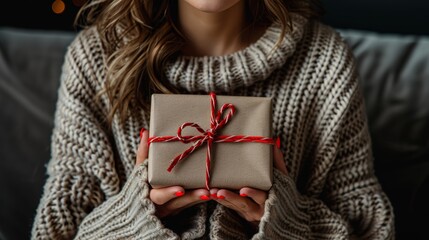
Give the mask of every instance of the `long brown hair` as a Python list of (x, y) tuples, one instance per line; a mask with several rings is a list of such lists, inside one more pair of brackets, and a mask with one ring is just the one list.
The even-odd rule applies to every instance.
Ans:
[[(81, 27), (95, 25), (100, 34), (101, 41), (107, 54), (107, 79), (103, 92), (107, 93), (111, 106), (107, 118), (110, 127), (115, 112), (119, 111), (121, 123), (132, 113), (132, 109), (141, 108), (148, 109), (151, 93), (177, 93), (176, 89), (169, 84), (163, 70), (167, 62), (178, 55), (185, 42), (185, 38), (176, 25), (177, 21), (177, 0), (89, 0), (79, 11), (75, 23)], [(323, 10), (318, 0), (247, 0), (247, 16), (250, 28), (260, 24), (269, 24), (278, 21), (282, 27), (282, 32), (278, 44), (286, 33), (292, 27), (289, 13), (296, 13), (309, 18), (320, 16)]]

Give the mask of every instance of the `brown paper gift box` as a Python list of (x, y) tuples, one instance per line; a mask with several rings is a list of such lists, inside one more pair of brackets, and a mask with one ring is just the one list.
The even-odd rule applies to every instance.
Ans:
[[(250, 187), (268, 191), (272, 184), (272, 144), (246, 142), (240, 143), (217, 143), (213, 142), (211, 152), (210, 187), (215, 188), (239, 189), (243, 187)], [(148, 162), (149, 160), (148, 172), (149, 182), (153, 188), (157, 188), (169, 186), (181, 186), (186, 189), (205, 188), (206, 175), (205, 177), (207, 144), (205, 143), (186, 158), (177, 164), (171, 172), (166, 171), (172, 159), (190, 147), (193, 143), (184, 143), (180, 141), (154, 142), (150, 144)], [(151, 104), (150, 137), (159, 136), (176, 136), (178, 128), (185, 122), (197, 123), (206, 131), (210, 126), (210, 95), (153, 94)], [(237, 110), (230, 120), (218, 133), (222, 135), (242, 135), (271, 137), (271, 119), (272, 113), (271, 98), (263, 97), (217, 96), (216, 111), (220, 109), (223, 104), (232, 103)], [(182, 135), (202, 135), (198, 131), (191, 127), (183, 129)], [(227, 110), (222, 116), (227, 115)]]

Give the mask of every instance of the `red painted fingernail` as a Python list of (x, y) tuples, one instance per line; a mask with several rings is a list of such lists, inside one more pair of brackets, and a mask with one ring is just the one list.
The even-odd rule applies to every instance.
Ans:
[(184, 195), (184, 192), (182, 191), (178, 191), (174, 194), (178, 197), (180, 197)]
[(225, 199), (225, 197), (221, 195), (217, 195), (217, 198), (220, 199)]
[(243, 197), (247, 197), (248, 195), (244, 193), (241, 193), (240, 196)]
[(209, 200), (210, 199), (209, 196), (205, 195), (200, 196), (200, 199), (203, 200)]
[(217, 194), (215, 193), (213, 193), (212, 195), (211, 193), (211, 197), (215, 199), (217, 198)]
[(281, 142), (280, 137), (277, 137), (275, 144), (275, 145), (279, 150), (281, 146)]
[(143, 136), (144, 131), (146, 131), (145, 127), (144, 129), (143, 127), (140, 132), (140, 140)]

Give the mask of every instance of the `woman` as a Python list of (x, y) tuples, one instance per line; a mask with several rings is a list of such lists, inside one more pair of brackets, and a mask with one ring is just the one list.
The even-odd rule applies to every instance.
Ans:
[[(191, 239), (200, 238), (225, 239), (346, 239), (353, 237), (369, 239), (394, 239), (393, 209), (375, 177), (372, 164), (371, 145), (363, 100), (351, 52), (335, 31), (315, 20), (315, 4), (309, 0), (170, 0), (157, 1), (119, 0), (95, 0), (88, 2), (83, 11), (87, 17), (89, 26), (81, 31), (69, 48), (65, 59), (52, 140), (52, 158), (48, 167), (49, 176), (37, 213), (32, 234), (33, 239)], [(268, 192), (247, 188), (234, 192), (226, 189), (186, 190), (179, 186), (151, 190), (147, 182), (147, 131), (143, 129), (141, 139), (136, 137), (141, 127), (147, 128), (149, 121), (149, 101), (151, 93), (197, 93), (206, 94), (211, 91), (221, 94), (256, 96), (271, 96), (273, 100), (273, 133), (281, 139), (280, 149), (275, 148), (275, 165), (273, 185)]]

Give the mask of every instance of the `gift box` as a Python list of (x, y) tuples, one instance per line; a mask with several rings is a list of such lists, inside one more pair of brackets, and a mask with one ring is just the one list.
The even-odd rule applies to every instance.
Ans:
[(212, 92), (210, 95), (167, 94), (153, 94), (151, 102), (150, 134), (149, 139), (150, 143), (148, 159), (148, 177), (150, 185), (154, 188), (159, 188), (169, 186), (181, 186), (186, 189), (205, 188), (223, 188), (235, 190), (246, 187), (268, 190), (272, 185), (272, 147), (273, 141), (271, 137), (272, 114), (271, 97), (217, 96)]

